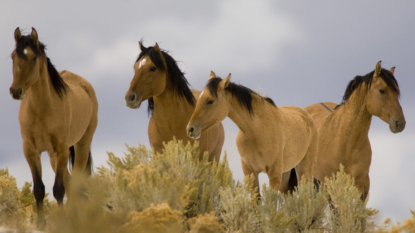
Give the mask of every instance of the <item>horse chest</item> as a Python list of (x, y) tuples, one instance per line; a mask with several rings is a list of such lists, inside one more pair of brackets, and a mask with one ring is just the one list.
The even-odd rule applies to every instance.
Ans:
[(274, 153), (270, 152), (278, 149), (276, 148), (270, 149), (270, 147), (265, 145), (254, 138), (242, 136), (238, 135), (237, 142), (238, 151), (240, 155), (242, 160), (251, 167), (251, 168), (257, 172), (265, 172), (269, 166), (270, 166), (274, 163), (275, 159)]
[(36, 118), (35, 116), (31, 116), (30, 119), (26, 119), (23, 116), (20, 120), (21, 130), (23, 141), (31, 145), (39, 151), (55, 151), (56, 146), (59, 142), (56, 135), (59, 135), (60, 130), (61, 134), (65, 132), (61, 127), (56, 127), (51, 120), (47, 119), (48, 118), (40, 119)]

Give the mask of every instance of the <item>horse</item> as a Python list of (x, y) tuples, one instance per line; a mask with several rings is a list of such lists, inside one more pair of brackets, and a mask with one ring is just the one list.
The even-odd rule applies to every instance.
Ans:
[(338, 171), (341, 163), (344, 167), (344, 170), (354, 178), (356, 187), (362, 193), (361, 197), (363, 201), (367, 198), (370, 186), (369, 171), (372, 154), (368, 134), (372, 118), (372, 116), (377, 116), (389, 125), (391, 133), (398, 133), (404, 130), (406, 122), (404, 116), (399, 100), (400, 91), (397, 81), (394, 76), (395, 66), (388, 70), (381, 68), (381, 60), (376, 65), (375, 70), (363, 76), (357, 76), (349, 82), (340, 105), (330, 102), (319, 103), (308, 106), (304, 109), (313, 117), (318, 129), (319, 143), (319, 152), (316, 158), (316, 167), (313, 174), (317, 179), (324, 182), (325, 177), (329, 178)]
[[(148, 134), (151, 146), (158, 154), (164, 149), (163, 142), (171, 141), (174, 137), (186, 143), (190, 142), (193, 144), (195, 140), (188, 138), (186, 132), (186, 126), (194, 109), (196, 100), (200, 94), (200, 90), (190, 89), (188, 82), (183, 73), (179, 68), (176, 61), (165, 51), (160, 49), (157, 43), (152, 47), (145, 48), (141, 40), (138, 45), (141, 51), (134, 65), (135, 73), (125, 97), (126, 106), (134, 109), (138, 109), (143, 101), (148, 100), (148, 112), (151, 116), (148, 128)], [(203, 159), (203, 154), (206, 150), (209, 155), (209, 161), (214, 161), (219, 162), (221, 152), (224, 141), (224, 131), (222, 123), (216, 125), (209, 130), (200, 135), (199, 142), (199, 158)]]
[(228, 117), (238, 126), (239, 130), (236, 141), (238, 150), (241, 157), (242, 170), (245, 176), (254, 175), (254, 188), (259, 196), (259, 187), (258, 174), (263, 172), (268, 175), (270, 184), (275, 190), (285, 193), (289, 192), (288, 181), (283, 179), (285, 172), (289, 175), (289, 171), (295, 168), (296, 175), (300, 177), (304, 175), (305, 179), (311, 179), (312, 171), (318, 148), (317, 130), (311, 116), (304, 110), (298, 107), (277, 107), (272, 99), (263, 96), (246, 87), (231, 82), (231, 73), (226, 79), (221, 79), (212, 71), (206, 85), (197, 102), (195, 110), (186, 128), (189, 137), (196, 139), (201, 134)]
[(13, 62), (13, 82), (10, 88), (10, 93), (14, 100), (21, 100), (19, 114), (20, 129), (23, 141), (23, 152), (31, 170), (33, 181), (33, 190), (37, 205), (38, 220), (37, 224), (40, 229), (46, 225), (43, 209), (43, 202), (45, 195), (45, 187), (42, 180), (42, 172), (40, 156), (42, 151), (47, 151), (52, 168), (55, 173), (55, 180), (53, 188), (53, 194), (59, 206), (63, 205), (65, 189), (68, 195), (69, 182), (68, 159), (73, 167), (72, 175), (92, 175), (92, 159), (90, 151), (91, 143), (97, 124), (98, 103), (92, 85), (80, 76), (68, 71), (58, 72), (45, 53), (45, 45), (39, 41), (37, 32), (33, 27), (30, 35), (22, 36), (19, 28), (15, 29), (14, 35), (16, 46), (11, 55)]

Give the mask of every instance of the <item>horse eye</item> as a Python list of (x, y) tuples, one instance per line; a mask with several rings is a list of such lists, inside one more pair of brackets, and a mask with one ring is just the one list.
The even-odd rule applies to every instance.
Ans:
[(35, 57), (34, 56), (33, 61), (36, 61), (37, 57)]
[(212, 100), (210, 100), (206, 103), (210, 105), (213, 104), (214, 101)]
[(381, 89), (381, 90), (378, 91), (382, 94), (385, 94), (385, 91)]
[(154, 66), (150, 68), (150, 71), (154, 72), (155, 70), (156, 72), (156, 67)]

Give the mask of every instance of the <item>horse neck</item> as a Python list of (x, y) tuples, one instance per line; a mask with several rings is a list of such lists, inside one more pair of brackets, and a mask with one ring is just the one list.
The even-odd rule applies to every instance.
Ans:
[[(164, 91), (161, 95), (153, 97), (154, 105), (154, 110), (152, 116), (156, 121), (156, 123), (167, 122), (172, 122), (171, 114), (178, 115), (183, 116), (175, 119), (175, 121), (179, 120), (186, 125), (194, 109), (194, 107), (189, 104), (184, 96), (180, 96), (173, 90), (172, 86), (169, 81), (166, 83), (166, 87)], [(169, 78), (167, 76), (167, 81)]]
[(234, 122), (243, 133), (252, 135), (256, 131), (257, 125), (262, 123), (260, 116), (264, 115), (259, 112), (266, 110), (265, 105), (267, 104), (266, 101), (260, 100), (254, 96), (252, 102), (253, 112), (250, 114), (248, 110), (244, 107), (239, 104), (238, 100), (229, 93), (228, 92), (229, 108), (228, 117)]
[(43, 111), (43, 110), (51, 105), (52, 95), (52, 89), (53, 89), (48, 71), (46, 59), (48, 59), (44, 57), (45, 61), (41, 67), (40, 67), (38, 75), (38, 80), (33, 84), (30, 87), (27, 91), (27, 95), (25, 99), (27, 99), (27, 100), (31, 105), (38, 106), (39, 111)]
[(372, 116), (368, 111), (366, 107), (366, 100), (367, 88), (364, 84), (360, 88), (356, 89), (352, 95), (349, 98), (346, 103), (343, 104), (339, 110), (341, 110), (338, 113), (341, 120), (340, 126), (342, 129), (342, 135), (343, 135), (352, 139), (358, 139), (367, 138), (370, 127)]

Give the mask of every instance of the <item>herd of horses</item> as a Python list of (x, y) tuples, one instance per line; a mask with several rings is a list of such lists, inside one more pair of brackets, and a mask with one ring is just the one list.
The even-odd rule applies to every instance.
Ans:
[[(383, 69), (380, 62), (376, 63), (375, 70), (363, 76), (357, 76), (348, 84), (341, 105), (329, 102), (313, 104), (305, 108), (277, 106), (272, 99), (255, 92), (248, 88), (231, 82), (231, 74), (224, 79), (219, 77), (213, 72), (209, 75), (207, 84), (202, 92), (189, 88), (189, 83), (173, 58), (157, 45), (145, 48), (140, 40), (139, 45), (141, 51), (134, 65), (135, 73), (125, 97), (125, 102), (128, 107), (138, 109), (143, 101), (148, 101), (148, 110), (151, 115), (148, 130), (150, 145), (157, 152), (162, 152), (163, 143), (172, 140), (174, 136), (185, 143), (199, 141), (200, 159), (207, 150), (210, 161), (219, 161), (224, 141), (224, 130), (222, 122), (227, 116), (238, 126), (239, 130), (236, 141), (244, 175), (253, 175), (255, 179), (254, 186), (259, 189), (258, 174), (264, 172), (268, 175), (270, 186), (284, 193), (290, 192), (292, 182), (299, 177), (321, 181), (338, 171), (340, 163), (344, 165), (345, 171), (355, 179), (355, 184), (365, 200), (370, 189), (369, 170), (371, 159), (371, 149), (368, 137), (372, 116), (376, 116), (389, 124), (390, 131), (394, 133), (401, 132), (405, 127), (405, 119), (399, 101), (400, 92), (397, 81), (394, 76), (394, 67), (389, 70)], [(13, 82), (9, 91), (14, 99), (21, 100), (19, 119), (23, 143), (23, 151), (32, 173), (34, 195), (37, 203), (38, 219), (38, 227), (45, 227), (43, 200), (45, 196), (45, 187), (42, 181), (41, 152), (47, 151), (55, 174), (53, 194), (61, 207), (65, 192), (70, 200), (68, 164), (72, 167), (72, 179), (81, 179), (91, 174), (92, 170), (90, 147), (97, 124), (98, 103), (94, 90), (89, 82), (77, 75), (68, 71), (57, 71), (45, 53), (45, 46), (39, 41), (37, 32), (33, 27), (30, 35), (22, 36), (18, 27), (14, 33), (16, 45), (11, 56), (13, 60)]]

